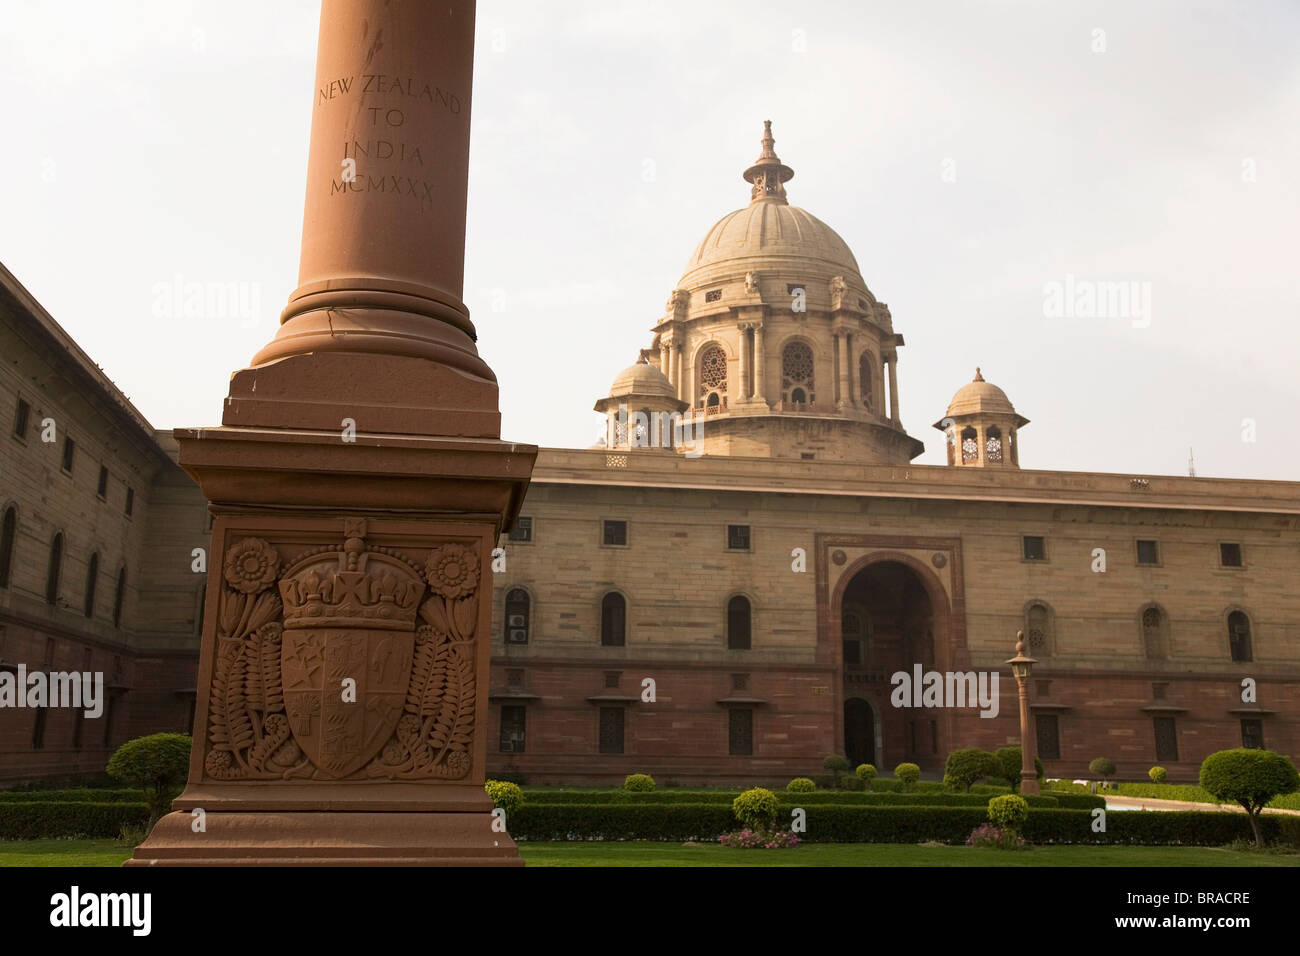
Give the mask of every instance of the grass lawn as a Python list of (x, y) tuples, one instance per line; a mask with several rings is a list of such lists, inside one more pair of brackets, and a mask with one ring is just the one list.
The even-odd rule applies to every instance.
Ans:
[[(808, 844), (789, 850), (737, 850), (710, 844), (694, 846), (655, 842), (600, 843), (588, 842), (551, 843), (527, 842), (519, 846), (526, 863), (533, 867), (728, 866), (1199, 866), (1300, 866), (1300, 854), (1255, 853), (1203, 847), (1126, 847), (1040, 846), (1023, 852), (946, 846), (920, 846), (897, 844)], [(118, 866), (133, 853), (110, 839), (74, 840), (0, 841), (0, 866)]]

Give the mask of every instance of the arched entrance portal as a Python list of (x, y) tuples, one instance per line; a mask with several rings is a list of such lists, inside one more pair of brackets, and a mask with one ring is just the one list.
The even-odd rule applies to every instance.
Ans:
[(870, 703), (863, 698), (853, 697), (845, 700), (844, 709), (845, 744), (844, 751), (852, 769), (863, 763), (875, 765), (875, 720)]
[(946, 733), (946, 715), (937, 709), (897, 708), (891, 705), (892, 675), (902, 670), (910, 675), (918, 663), (924, 671), (944, 669), (942, 640), (936, 641), (936, 628), (946, 622), (946, 615), (937, 615), (931, 593), (918, 571), (902, 560), (882, 559), (862, 567), (843, 588), (839, 609), (844, 710), (844, 750), (852, 766), (872, 762), (883, 774), (903, 760), (918, 763), (923, 769), (936, 769), (943, 756), (941, 752)]

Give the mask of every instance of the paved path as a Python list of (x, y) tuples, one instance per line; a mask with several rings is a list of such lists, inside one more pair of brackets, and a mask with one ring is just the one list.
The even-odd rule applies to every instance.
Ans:
[[(1129, 797), (1104, 794), (1108, 808), (1115, 807), (1157, 811), (1176, 810), (1226, 811), (1245, 812), (1241, 806), (1236, 804), (1226, 804), (1198, 803), (1141, 797)], [(1274, 808), (1265, 808), (1262, 812), (1267, 814), (1300, 815), (1300, 811)]]

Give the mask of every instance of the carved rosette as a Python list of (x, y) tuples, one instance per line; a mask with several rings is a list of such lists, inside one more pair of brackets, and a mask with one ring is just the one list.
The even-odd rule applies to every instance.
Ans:
[(218, 611), (214, 673), (209, 697), (207, 775), (220, 780), (287, 779), (329, 780), (460, 779), (469, 773), (476, 714), (475, 641), (482, 564), (474, 548), (454, 541), (432, 546), (422, 566), (399, 551), (365, 544), (365, 521), (348, 519), (343, 545), (309, 549), (286, 566), (270, 541), (249, 537), (228, 548), (223, 564), (224, 580)]

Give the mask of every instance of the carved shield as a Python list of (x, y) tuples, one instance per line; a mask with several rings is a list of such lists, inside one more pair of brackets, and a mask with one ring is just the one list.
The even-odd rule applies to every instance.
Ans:
[[(414, 649), (415, 633), (411, 630), (322, 627), (291, 629), (284, 633), (281, 650), (284, 701), (292, 736), (321, 774), (340, 779), (356, 771), (373, 758), (394, 733), (403, 709)], [(354, 680), (355, 690), (347, 683)]]

